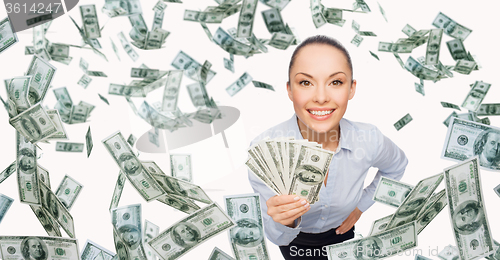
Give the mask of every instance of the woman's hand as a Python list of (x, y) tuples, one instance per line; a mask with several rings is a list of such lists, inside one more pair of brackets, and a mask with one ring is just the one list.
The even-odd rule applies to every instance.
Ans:
[(288, 226), (294, 228), (294, 220), (298, 218), (310, 209), (310, 205), (305, 199), (301, 199), (295, 195), (277, 195), (268, 199), (266, 203), (268, 209), (267, 214), (272, 217), (274, 221), (283, 225)]
[(343, 234), (351, 229), (358, 220), (363, 212), (362, 212), (356, 207), (350, 214), (336, 230), (336, 234)]

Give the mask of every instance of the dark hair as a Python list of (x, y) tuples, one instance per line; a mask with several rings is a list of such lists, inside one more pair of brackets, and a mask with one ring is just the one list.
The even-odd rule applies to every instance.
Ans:
[(316, 35), (307, 38), (298, 45), (294, 51), (290, 60), (288, 74), (289, 79), (288, 82), (290, 85), (290, 72), (293, 65), (295, 61), (295, 59), (299, 51), (304, 47), (311, 44), (323, 44), (331, 46), (337, 49), (343, 53), (346, 59), (348, 64), (351, 71), (351, 83), (353, 80), (353, 71), (352, 62), (349, 54), (345, 47), (338, 41), (336, 39), (323, 35)]

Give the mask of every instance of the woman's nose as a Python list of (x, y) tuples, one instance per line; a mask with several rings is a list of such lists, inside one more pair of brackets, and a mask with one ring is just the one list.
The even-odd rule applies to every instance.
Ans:
[(315, 101), (320, 104), (322, 104), (327, 102), (329, 98), (327, 94), (326, 87), (326, 86), (321, 85), (316, 88), (315, 97)]

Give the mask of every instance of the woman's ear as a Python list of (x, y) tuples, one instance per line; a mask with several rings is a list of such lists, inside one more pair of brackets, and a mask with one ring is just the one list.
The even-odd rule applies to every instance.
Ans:
[(350, 90), (348, 98), (350, 101), (353, 98), (356, 91), (356, 87), (357, 81), (355, 80), (353, 80), (351, 84)]
[(286, 83), (288, 95), (290, 100), (293, 102), (293, 96), (290, 83), (288, 80), (287, 83)]

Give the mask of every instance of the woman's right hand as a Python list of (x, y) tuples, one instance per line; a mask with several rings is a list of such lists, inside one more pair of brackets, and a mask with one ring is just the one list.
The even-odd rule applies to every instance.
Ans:
[(267, 214), (272, 217), (274, 221), (283, 225), (288, 226), (293, 228), (295, 219), (299, 218), (301, 216), (310, 209), (310, 205), (305, 199), (301, 199), (295, 195), (275, 195), (267, 200), (266, 204), (268, 209)]

